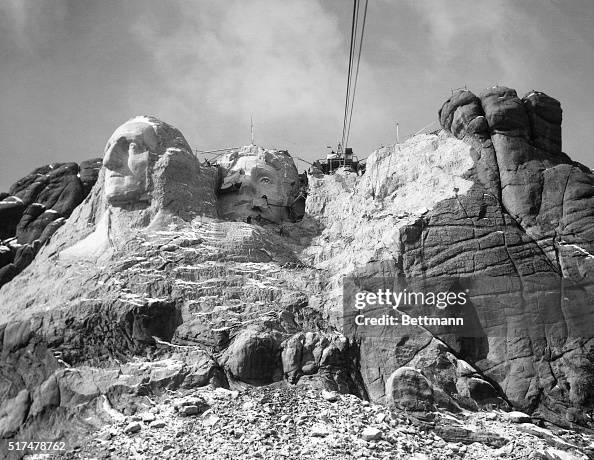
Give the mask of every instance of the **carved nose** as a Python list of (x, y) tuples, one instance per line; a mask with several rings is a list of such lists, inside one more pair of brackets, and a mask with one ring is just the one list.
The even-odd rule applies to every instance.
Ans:
[(108, 150), (105, 155), (103, 159), (103, 165), (108, 169), (112, 170), (116, 170), (120, 169), (122, 165), (122, 161), (118, 152), (118, 143), (114, 143)]
[(252, 208), (255, 209), (260, 210), (263, 208), (269, 207), (268, 206), (267, 198), (266, 200), (263, 196), (262, 198), (253, 198), (252, 201)]

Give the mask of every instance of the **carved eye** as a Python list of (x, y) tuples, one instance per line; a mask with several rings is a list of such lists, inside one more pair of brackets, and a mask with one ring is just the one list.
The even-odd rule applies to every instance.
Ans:
[(114, 144), (117, 146), (117, 150), (124, 151), (124, 152), (128, 150), (128, 142), (126, 138), (125, 137), (121, 137), (114, 142), (116, 143), (110, 144), (109, 148), (112, 148)]

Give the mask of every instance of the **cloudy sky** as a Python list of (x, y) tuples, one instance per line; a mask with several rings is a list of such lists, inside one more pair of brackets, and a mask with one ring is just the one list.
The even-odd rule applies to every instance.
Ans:
[[(107, 138), (118, 125), (135, 114), (152, 114), (180, 128), (192, 146), (204, 150), (249, 144), (250, 115), (254, 118), (256, 143), (268, 147), (282, 147), (307, 160), (323, 156), (327, 145), (335, 144), (341, 136), (350, 27), (351, 1), (339, 0), (0, 0), (0, 192), (35, 167), (55, 161), (77, 161), (101, 155)], [(560, 99), (564, 109), (564, 150), (576, 159), (594, 168), (591, 134), (594, 117), (594, 92), (591, 84), (594, 73), (594, 0), (370, 0), (350, 143), (362, 158), (378, 146), (394, 142), (394, 122), (400, 122), (401, 138), (436, 120), (437, 110), (454, 88), (466, 86), (476, 92), (498, 83), (516, 88), (521, 95), (535, 88)]]

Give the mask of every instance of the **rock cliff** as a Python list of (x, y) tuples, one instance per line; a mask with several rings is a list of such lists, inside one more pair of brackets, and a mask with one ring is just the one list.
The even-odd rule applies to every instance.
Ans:
[[(0, 289), (0, 437), (7, 439), (44, 438), (72, 440), (115, 419), (142, 412), (169, 391), (190, 391), (207, 385), (242, 390), (255, 386), (338, 391), (422, 415), (437, 410), (518, 409), (565, 427), (589, 426), (594, 402), (592, 339), (592, 274), (594, 234), (594, 174), (561, 151), (561, 110), (558, 101), (535, 91), (520, 99), (512, 89), (496, 87), (476, 96), (468, 91), (456, 92), (439, 110), (440, 134), (415, 136), (403, 144), (377, 150), (368, 159), (364, 176), (341, 170), (330, 176), (311, 170), (305, 214), (300, 223), (287, 220), (288, 212), (269, 214), (262, 210), (280, 195), (289, 207), (299, 180), (268, 164), (266, 158), (290, 158), (286, 152), (264, 154), (240, 168), (201, 164), (186, 150), (182, 134), (175, 130), (175, 146), (152, 139), (152, 126), (169, 126), (151, 118), (118, 128), (107, 149), (119, 158), (108, 170), (120, 170), (113, 183), (103, 167), (92, 191), (43, 245), (29, 267)], [(360, 291), (373, 292), (390, 280), (437, 280), (467, 288), (471, 300), (464, 311), (470, 327), (461, 331), (429, 326), (352, 327), (345, 285), (351, 280)], [(222, 184), (238, 185), (243, 221), (222, 219), (218, 212)], [(132, 157), (137, 145), (146, 148), (141, 174), (135, 173)], [(126, 197), (141, 196), (143, 202), (107, 200), (114, 190)], [(264, 201), (259, 190), (279, 190), (275, 197), (268, 191)], [(127, 173), (124, 193), (117, 188)], [(39, 234), (22, 230), (23, 239)], [(257, 150), (251, 146), (242, 151), (248, 156)], [(162, 147), (157, 154), (151, 150), (153, 143)]]
[[(478, 385), (490, 401), (502, 392), (506, 401), (525, 410), (538, 412), (559, 422), (588, 422), (592, 393), (591, 307), (593, 294), (591, 279), (594, 208), (594, 176), (588, 168), (572, 161), (561, 150), (561, 110), (558, 102), (542, 93), (532, 92), (521, 100), (510, 88), (495, 87), (477, 96), (468, 91), (456, 92), (438, 112), (443, 131), (438, 136), (417, 136), (403, 145), (376, 151), (368, 160), (367, 173), (362, 178), (339, 174), (312, 180), (306, 219), (315, 216), (324, 229), (305, 251), (315, 265), (326, 268), (333, 278), (335, 317), (341, 316), (342, 296), (341, 274), (366, 279), (387, 277), (424, 278), (463, 277), (481, 280), (483, 285), (474, 287), (472, 312), (477, 322), (467, 336), (429, 328), (392, 327), (379, 334), (353, 334), (360, 342), (361, 372), (372, 399), (391, 398), (391, 374), (414, 361), (440, 393), (446, 392), (447, 404), (461, 405), (474, 391), (476, 376), (486, 380)], [(461, 370), (454, 359), (444, 357), (441, 348), (472, 365)], [(373, 282), (362, 283), (363, 288), (374, 289)]]
[(0, 286), (11, 280), (31, 262), (40, 246), (47, 242), (56, 229), (63, 224), (73, 211), (86, 197), (95, 183), (101, 166), (101, 158), (84, 161), (79, 165), (75, 163), (55, 163), (38, 168), (11, 186), (8, 193), (0, 193)]

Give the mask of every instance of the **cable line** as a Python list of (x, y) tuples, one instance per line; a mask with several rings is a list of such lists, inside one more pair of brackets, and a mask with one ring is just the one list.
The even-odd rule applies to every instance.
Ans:
[(343, 126), (341, 140), (341, 144), (343, 148), (347, 147), (349, 141), (353, 110), (360, 63), (368, 6), (368, 0), (363, 0), (365, 3), (363, 9), (362, 21), (360, 21), (360, 0), (353, 0), (353, 11), (349, 52), (349, 57), (347, 81)]
[(354, 102), (357, 83), (359, 70), (359, 66), (362, 48), (366, 19), (367, 14), (368, 0), (365, 0), (365, 4), (360, 38), (359, 44), (359, 48), (357, 60), (355, 76), (352, 94), (352, 99), (350, 105), (350, 112), (348, 126), (347, 130), (345, 148), (348, 144), (350, 133), (351, 124), (353, 112)]
[(357, 21), (357, 12), (358, 0), (353, 0), (353, 10), (350, 42), (349, 59), (347, 81), (346, 93), (345, 100), (345, 105), (342, 136), (341, 139), (342, 146), (344, 143), (347, 124), (349, 103), (350, 87), (352, 68), (352, 62), (354, 45), (355, 35), (354, 36), (355, 29), (355, 25)]

